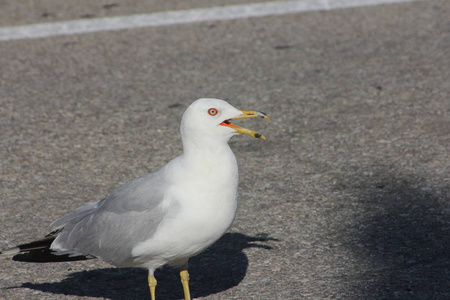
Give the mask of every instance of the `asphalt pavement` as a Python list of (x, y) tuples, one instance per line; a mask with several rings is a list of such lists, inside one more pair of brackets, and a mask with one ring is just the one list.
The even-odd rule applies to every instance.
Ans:
[[(49, 223), (87, 202), (99, 200), (127, 181), (158, 168), (181, 152), (179, 125), (184, 109), (199, 97), (223, 98), (239, 109), (265, 111), (273, 121), (245, 120), (238, 123), (266, 135), (266, 142), (241, 135), (230, 142), (240, 166), (239, 211), (232, 228), (218, 243), (190, 261), (191, 293), (195, 299), (450, 299), (450, 51), (450, 1), (432, 0), (221, 21), (215, 21), (0, 42), (0, 248), (7, 248), (45, 235)], [(147, 271), (136, 269), (116, 269), (99, 260), (52, 264), (31, 264), (12, 261), (10, 257), (0, 257), (0, 299), (148, 299)], [(11, 1), (0, 11), (1, 26), (7, 26), (222, 5), (241, 1), (151, 1), (104, 1), (96, 7), (92, 1), (78, 1), (76, 7), (49, 0), (34, 4), (28, 1)], [(177, 269), (164, 268), (155, 274), (158, 280), (157, 299), (180, 299), (183, 295)]]

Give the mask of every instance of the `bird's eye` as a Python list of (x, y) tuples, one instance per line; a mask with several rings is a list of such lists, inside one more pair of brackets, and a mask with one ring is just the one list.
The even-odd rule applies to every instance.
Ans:
[(218, 110), (214, 108), (210, 108), (208, 111), (208, 113), (209, 115), (214, 116), (218, 114)]

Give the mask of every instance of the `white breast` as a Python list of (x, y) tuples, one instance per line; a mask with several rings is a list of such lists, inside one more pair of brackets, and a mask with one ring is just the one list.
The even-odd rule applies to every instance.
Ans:
[(236, 214), (237, 202), (238, 171), (234, 156), (230, 150), (231, 156), (227, 153), (222, 159), (227, 159), (219, 163), (205, 164), (198, 168), (183, 165), (182, 158), (173, 164), (178, 174), (172, 187), (167, 190), (164, 201), (168, 213), (153, 236), (149, 239), (137, 245), (132, 252), (134, 259), (132, 264), (141, 266), (151, 269), (156, 268), (167, 263), (177, 265), (185, 263), (187, 259), (199, 253), (208, 247), (222, 236), (230, 226)]

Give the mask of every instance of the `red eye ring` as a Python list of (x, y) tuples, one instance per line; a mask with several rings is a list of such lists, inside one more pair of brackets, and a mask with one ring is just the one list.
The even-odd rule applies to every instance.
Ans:
[(214, 116), (218, 114), (218, 110), (215, 108), (212, 108), (208, 109), (208, 114), (212, 116)]

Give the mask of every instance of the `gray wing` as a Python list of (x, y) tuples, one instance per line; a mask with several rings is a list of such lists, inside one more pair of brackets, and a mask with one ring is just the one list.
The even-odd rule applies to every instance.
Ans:
[(72, 213), (57, 220), (49, 226), (59, 234), (50, 248), (61, 254), (86, 255), (92, 255), (98, 257), (111, 264), (118, 265), (130, 258), (133, 247), (139, 243), (151, 237), (164, 216), (164, 211), (161, 205), (168, 182), (164, 181), (161, 170), (154, 173), (147, 174), (127, 183), (101, 201), (88, 203), (77, 209)]

